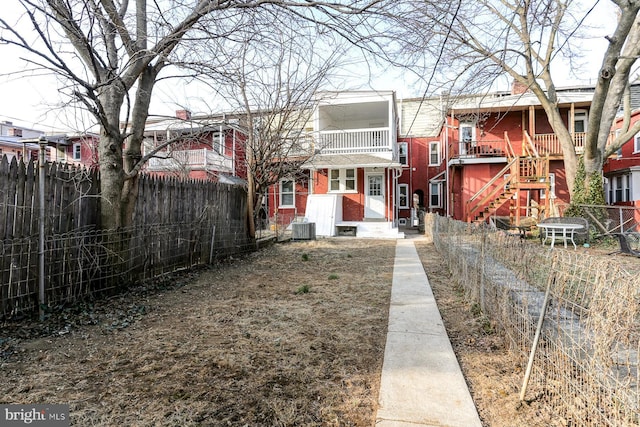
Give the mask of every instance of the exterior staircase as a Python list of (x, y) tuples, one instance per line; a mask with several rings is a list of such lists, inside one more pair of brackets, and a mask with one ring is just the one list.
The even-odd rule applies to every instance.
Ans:
[[(520, 225), (521, 210), (527, 206), (522, 206), (521, 191), (537, 189), (544, 189), (548, 192), (550, 188), (549, 165), (549, 156), (541, 157), (533, 145), (526, 144), (523, 148), (524, 155), (516, 156), (512, 148), (508, 150), (508, 164), (500, 171), (476, 193), (467, 201), (466, 212), (467, 222), (486, 222), (491, 216), (495, 215), (498, 209), (508, 202), (510, 205), (509, 214), (511, 225)], [(548, 212), (549, 196), (545, 200), (545, 212)], [(509, 148), (511, 143), (507, 140)], [(508, 173), (508, 178), (504, 178)]]

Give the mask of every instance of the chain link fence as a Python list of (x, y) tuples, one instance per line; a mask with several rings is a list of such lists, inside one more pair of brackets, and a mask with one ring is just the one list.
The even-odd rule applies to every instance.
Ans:
[[(524, 400), (543, 399), (557, 416), (557, 426), (637, 426), (640, 422), (640, 410), (638, 361), (640, 357), (640, 267), (635, 258), (598, 254), (584, 250), (551, 250), (537, 241), (531, 241), (483, 226), (465, 223), (434, 215), (428, 215), (426, 228), (455, 278), (464, 288), (469, 298), (480, 304), (483, 311), (508, 337), (513, 352), (525, 366), (532, 355), (531, 374), (526, 387), (523, 379), (522, 396)], [(539, 319), (545, 312), (536, 347), (534, 343)]]

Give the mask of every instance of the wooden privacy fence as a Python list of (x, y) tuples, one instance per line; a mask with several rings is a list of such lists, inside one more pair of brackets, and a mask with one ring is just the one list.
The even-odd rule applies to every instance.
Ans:
[[(114, 292), (136, 282), (180, 269), (212, 262), (218, 258), (254, 249), (254, 243), (247, 238), (246, 191), (241, 187), (211, 182), (183, 181), (173, 178), (142, 176), (139, 181), (139, 194), (132, 227), (116, 231), (99, 229), (99, 176), (97, 172), (60, 164), (47, 164), (45, 179), (45, 299), (49, 307), (65, 304), (87, 296)], [(5, 319), (24, 315), (38, 310), (39, 208), (37, 163), (8, 162), (4, 156), (0, 164), (0, 316)]]

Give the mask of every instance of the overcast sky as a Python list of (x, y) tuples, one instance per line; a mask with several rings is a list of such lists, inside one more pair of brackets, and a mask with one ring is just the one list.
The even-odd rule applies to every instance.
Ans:
[[(58, 92), (59, 83), (51, 75), (19, 74), (14, 72), (26, 70), (27, 65), (20, 60), (21, 51), (11, 46), (0, 45), (0, 121), (11, 121), (19, 125), (48, 132), (83, 129), (83, 124), (74, 122), (74, 112), (69, 110), (62, 111), (58, 107), (62, 101)], [(187, 108), (192, 109), (194, 113), (203, 112), (211, 112), (215, 105), (200, 103), (203, 93), (196, 85), (179, 84), (172, 80), (171, 85), (157, 87), (154, 91), (156, 101), (153, 105), (151, 113), (167, 115), (173, 114), (176, 109)], [(340, 86), (361, 89), (396, 90), (398, 98), (420, 96), (421, 89), (419, 85), (412, 84), (409, 77), (404, 78), (402, 73), (388, 69), (379, 71), (379, 76), (370, 82), (359, 80), (354, 77), (354, 81)], [(581, 73), (586, 78), (581, 81), (574, 80), (566, 72), (559, 74), (562, 78), (556, 79), (556, 85), (562, 86), (594, 83), (588, 80), (596, 76), (606, 44), (603, 37), (600, 36), (588, 45), (594, 50), (591, 55), (593, 59)], [(20, 8), (15, 0), (3, 0), (3, 17), (11, 22), (11, 15), (16, 16)], [(613, 23), (615, 18), (613, 14), (604, 11), (595, 14), (605, 22)], [(509, 87), (502, 87), (506, 91)]]

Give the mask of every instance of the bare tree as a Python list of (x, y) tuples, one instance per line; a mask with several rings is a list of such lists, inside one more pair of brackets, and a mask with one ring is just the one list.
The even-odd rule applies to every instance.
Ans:
[(301, 165), (313, 155), (315, 147), (310, 134), (312, 127), (312, 113), (319, 89), (328, 84), (339, 67), (344, 65), (346, 46), (343, 38), (321, 26), (311, 25), (305, 17), (292, 18), (281, 11), (271, 10), (244, 15), (246, 31), (238, 31), (235, 36), (235, 45), (231, 47), (229, 41), (225, 41), (226, 50), (210, 43), (195, 50), (196, 57), (210, 57), (224, 51), (224, 72), (207, 62), (193, 62), (187, 65), (206, 83), (216, 87), (230, 104), (234, 114), (241, 117), (248, 136), (244, 144), (248, 192), (248, 217), (254, 219), (249, 226), (251, 236), (255, 235), (255, 225), (263, 197), (270, 187), (284, 178), (294, 179), (302, 174)]
[(94, 118), (100, 129), (99, 155), (102, 204), (101, 220), (104, 229), (130, 225), (137, 195), (137, 183), (144, 129), (153, 95), (153, 90), (159, 79), (169, 77), (166, 70), (174, 70), (173, 64), (182, 62), (181, 55), (186, 43), (211, 43), (211, 37), (221, 40), (232, 40), (244, 13), (254, 10), (279, 10), (284, 18), (277, 25), (287, 25), (286, 16), (305, 18), (310, 24), (322, 24), (324, 29), (338, 29), (349, 23), (348, 17), (356, 17), (382, 2), (378, 0), (360, 0), (345, 2), (293, 0), (200, 0), (188, 2), (176, 0), (162, 0), (150, 2), (146, 0), (14, 0), (24, 8), (24, 18), (31, 24), (31, 32), (22, 32), (12, 23), (0, 18), (0, 42), (15, 45), (23, 49), (27, 60), (35, 67), (57, 74), (67, 84), (60, 89), (72, 103), (82, 105)]
[(440, 76), (431, 82), (434, 88), (448, 86), (448, 90), (455, 94), (455, 87), (478, 89), (505, 75), (527, 87), (535, 94), (562, 146), (569, 190), (573, 196), (589, 189), (591, 178), (600, 176), (604, 160), (640, 129), (640, 123), (625, 129), (612, 144), (609, 139), (610, 130), (628, 85), (632, 70), (640, 52), (640, 21), (638, 17), (640, 0), (611, 0), (611, 4), (617, 8), (619, 18), (614, 33), (607, 37), (609, 45), (602, 59), (602, 65), (598, 76), (589, 118), (584, 155), (584, 167), (587, 179), (575, 186), (579, 159), (569, 130), (560, 113), (552, 65), (556, 66), (561, 60), (576, 68), (582, 59), (579, 48), (589, 30), (585, 23), (598, 1), (586, 5), (584, 1), (564, 0), (481, 0), (472, 2), (436, 3), (409, 1), (395, 6), (405, 14), (392, 13), (403, 22), (408, 30), (401, 33), (394, 32), (394, 42), (414, 56), (421, 53), (432, 61), (429, 65), (438, 71), (429, 76)]

